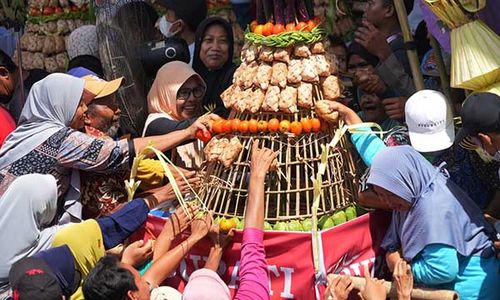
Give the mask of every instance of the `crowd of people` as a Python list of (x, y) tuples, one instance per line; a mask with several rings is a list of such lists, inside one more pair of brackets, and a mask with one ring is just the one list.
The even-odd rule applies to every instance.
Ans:
[[(95, 25), (79, 28), (68, 38), (69, 65), (67, 73), (48, 73), (42, 70), (21, 70), (6, 53), (0, 52), (0, 239), (4, 241), (0, 247), (0, 299), (231, 299), (231, 293), (217, 273), (222, 256), (234, 233), (222, 234), (209, 213), (197, 218), (200, 207), (192, 203), (170, 215), (155, 243), (141, 241), (129, 242), (129, 237), (143, 226), (150, 211), (156, 207), (177, 205), (174, 185), (185, 195), (201, 182), (199, 169), (203, 162), (203, 143), (196, 137), (198, 132), (209, 133), (214, 120), (230, 116), (220, 96), (232, 83), (237, 64), (233, 60), (233, 32), (230, 24), (220, 17), (207, 17), (206, 0), (180, 1), (160, 0), (160, 14), (151, 7), (140, 11), (157, 18), (155, 35), (182, 40), (182, 58), (162, 65), (147, 86), (145, 99), (139, 99), (148, 114), (138, 137), (121, 126), (120, 91), (126, 78), (107, 78), (99, 57)], [(499, 204), (500, 170), (500, 96), (492, 93), (474, 93), (465, 97), (463, 91), (454, 90), (448, 99), (435, 83), (439, 77), (425, 72), (433, 63), (420, 52), (427, 88), (416, 91), (393, 0), (368, 0), (361, 24), (348, 44), (337, 37), (329, 37), (340, 75), (351, 81), (353, 86), (342, 101), (329, 101), (330, 112), (337, 112), (346, 125), (357, 125), (349, 137), (359, 157), (359, 206), (392, 212), (392, 219), (382, 244), (388, 269), (392, 272), (398, 299), (410, 299), (413, 286), (457, 291), (461, 299), (499, 299), (496, 285), (500, 280)], [(246, 204), (239, 274), (240, 282), (235, 299), (269, 299), (269, 283), (264, 244), (264, 188), (270, 166), (279, 153), (266, 148), (256, 140), (251, 150), (249, 190)], [(384, 281), (365, 268), (366, 286), (355, 293), (351, 277), (329, 275), (323, 299), (386, 299), (387, 293)], [(204, 267), (192, 273), (182, 293), (162, 284), (194, 245), (206, 237), (214, 241)], [(145, 158), (137, 168), (137, 178), (141, 180), (137, 195), (131, 200), (123, 180), (128, 178), (135, 157), (152, 144), (178, 167), (172, 170), (176, 183), (170, 182), (157, 159)], [(250, 1), (233, 1), (239, 24), (249, 24)], [(174, 247), (172, 242), (189, 228), (189, 237)], [(432, 51), (424, 38), (419, 49)], [(414, 1), (405, 1), (407, 12), (412, 11)], [(379, 124), (381, 132), (372, 128), (367, 122)], [(459, 114), (462, 124), (454, 122)], [(150, 6), (143, 2), (132, 5)]]

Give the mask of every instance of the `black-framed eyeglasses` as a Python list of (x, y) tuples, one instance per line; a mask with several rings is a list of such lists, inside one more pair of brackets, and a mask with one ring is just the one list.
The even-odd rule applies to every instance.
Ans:
[(199, 98), (203, 96), (205, 92), (205, 88), (201, 86), (199, 86), (192, 89), (188, 88), (183, 88), (179, 89), (178, 94), (177, 92), (178, 98), (187, 99), (189, 98), (191, 94), (196, 98)]

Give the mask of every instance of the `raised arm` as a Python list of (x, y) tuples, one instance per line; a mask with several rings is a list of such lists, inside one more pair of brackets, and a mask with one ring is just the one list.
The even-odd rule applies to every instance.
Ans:
[[(357, 128), (356, 130), (365, 132), (356, 132), (351, 134), (351, 140), (361, 157), (367, 166), (370, 167), (373, 159), (377, 153), (381, 150), (386, 147), (383, 141), (379, 137), (375, 135), (369, 127), (362, 128)], [(344, 120), (347, 125), (354, 125), (363, 123), (359, 116), (351, 109), (344, 105), (338, 102), (334, 101), (327, 101), (331, 112), (337, 111), (339, 113), (339, 117)]]
[[(176, 211), (172, 216), (167, 219), (165, 224), (162, 230), (155, 243), (154, 250), (153, 258), (153, 262), (157, 261), (160, 258), (170, 249), (171, 242), (182, 232), (188, 227), (190, 223), (190, 219), (186, 213), (182, 208), (178, 207)], [(191, 215), (196, 215), (198, 211), (198, 206), (188, 205), (188, 210)]]
[(265, 258), (265, 251), (263, 243), (264, 209), (264, 183), (266, 175), (273, 160), (278, 156), (278, 152), (274, 152), (264, 147), (259, 149), (259, 142), (255, 141), (252, 146), (250, 169), (251, 170), (249, 192), (245, 215), (245, 228), (243, 234), (243, 240), (241, 254), (241, 261), (239, 274), (240, 278), (240, 286), (234, 299), (269, 299), (269, 294), (267, 264)]
[(195, 134), (197, 130), (201, 130), (206, 134), (211, 126), (211, 120), (215, 120), (221, 118), (216, 115), (210, 114), (199, 118), (195, 121), (188, 127), (184, 129), (180, 130), (173, 131), (167, 134), (163, 135), (152, 136), (141, 138), (137, 138), (133, 140), (135, 150), (138, 154), (151, 143), (153, 143), (155, 148), (163, 152), (169, 150), (187, 140), (195, 139)]
[(168, 277), (175, 269), (179, 264), (182, 259), (196, 243), (206, 236), (211, 226), (211, 216), (207, 215), (202, 219), (195, 219), (191, 225), (191, 235), (180, 244), (157, 259), (146, 272), (143, 277), (147, 281), (153, 286), (156, 287)]

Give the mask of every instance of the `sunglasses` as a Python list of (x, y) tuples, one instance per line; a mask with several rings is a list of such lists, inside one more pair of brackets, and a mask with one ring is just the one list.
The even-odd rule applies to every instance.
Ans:
[(179, 89), (178, 94), (177, 92), (178, 99), (180, 98), (185, 100), (188, 99), (192, 94), (195, 98), (199, 98), (203, 96), (205, 92), (205, 88), (201, 86), (199, 86), (192, 89), (187, 88), (183, 88)]

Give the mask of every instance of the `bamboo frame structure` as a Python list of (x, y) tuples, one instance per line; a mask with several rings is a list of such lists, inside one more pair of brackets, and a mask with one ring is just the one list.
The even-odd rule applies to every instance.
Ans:
[[(206, 207), (217, 215), (227, 217), (243, 217), (245, 213), (246, 199), (248, 192), (250, 150), (254, 139), (264, 140), (264, 146), (280, 153), (277, 159), (279, 171), (268, 173), (265, 188), (265, 219), (272, 222), (308, 218), (312, 217), (313, 185), (311, 178), (315, 177), (319, 165), (321, 161), (322, 145), (329, 144), (338, 128), (330, 126), (327, 130), (316, 133), (307, 133), (296, 137), (290, 134), (272, 133), (245, 133), (237, 135), (244, 148), (237, 159), (227, 170), (218, 162), (207, 163), (205, 181), (199, 194)], [(320, 215), (332, 213), (350, 206), (357, 198), (356, 173), (354, 161), (351, 155), (352, 147), (344, 136), (334, 150), (330, 152), (328, 158), (329, 164), (322, 185), (323, 196), (320, 205)], [(268, 121), (273, 118), (292, 121), (308, 117), (316, 117), (313, 109), (301, 109), (295, 114), (276, 112), (244, 113), (232, 111), (230, 117), (242, 120), (256, 119)], [(313, 100), (323, 99), (321, 89), (315, 84)]]
[[(265, 219), (272, 222), (306, 218), (312, 217), (313, 185), (311, 179), (315, 174), (321, 159), (321, 146), (329, 143), (335, 134), (336, 127), (323, 132), (304, 134), (298, 137), (276, 133), (248, 133), (237, 135), (244, 147), (237, 160), (227, 169), (218, 162), (209, 163), (206, 168), (205, 182), (199, 196), (207, 207), (218, 215), (226, 217), (243, 217), (248, 192), (250, 149), (255, 138), (263, 141), (265, 146), (275, 151), (281, 151), (278, 157), (279, 171), (268, 173), (265, 188)], [(328, 158), (329, 162), (325, 178), (322, 184), (323, 194), (320, 205), (321, 214), (330, 214), (338, 210), (343, 209), (352, 204), (357, 196), (355, 182), (355, 173), (354, 164), (346, 137), (344, 137)], [(268, 120), (272, 118), (287, 119), (291, 121), (312, 115), (310, 110), (301, 110), (297, 114), (265, 113), (256, 114), (236, 113), (235, 117), (245, 121), (255, 117), (261, 120)]]

